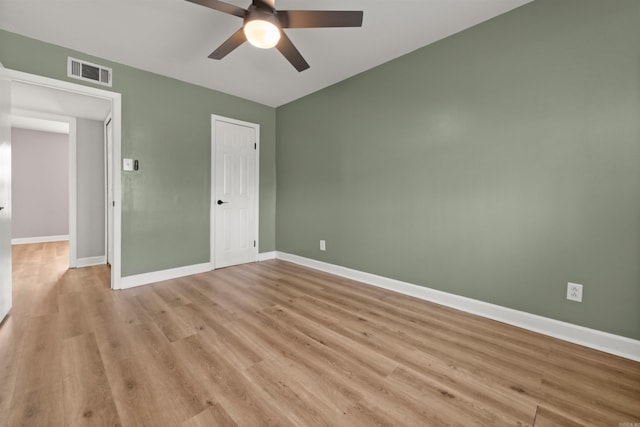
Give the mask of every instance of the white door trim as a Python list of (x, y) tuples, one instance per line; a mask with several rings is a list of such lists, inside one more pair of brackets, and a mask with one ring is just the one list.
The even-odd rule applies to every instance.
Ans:
[(0, 204), (2, 204), (0, 215), (0, 263), (0, 325), (5, 319), (12, 307), (12, 276), (10, 271), (12, 262), (11, 235), (12, 206), (11, 201), (11, 177), (10, 173), (11, 161), (11, 126), (10, 121), (11, 83), (1, 62), (0, 63), (0, 182), (3, 182), (2, 194), (0, 194)]
[(114, 92), (50, 78), (14, 70), (6, 69), (5, 75), (12, 81), (31, 84), (104, 99), (110, 101), (113, 124), (113, 152), (114, 200), (116, 204), (114, 211), (114, 224), (113, 228), (114, 256), (111, 271), (111, 289), (121, 289), (121, 170), (121, 127), (122, 120), (121, 109), (121, 94)]
[(69, 141), (68, 145), (69, 149), (69, 268), (77, 268), (77, 262), (77, 150), (77, 133), (76, 118), (69, 117)]
[[(109, 232), (110, 218), (113, 214), (109, 205), (109, 177), (110, 173), (108, 161), (108, 153), (109, 145), (107, 129), (108, 124), (112, 121), (112, 113), (109, 113), (103, 123), (104, 147), (105, 192), (105, 250), (104, 255), (105, 259), (105, 263), (113, 263), (109, 256), (109, 244), (112, 240), (112, 237)], [(113, 127), (112, 129), (112, 139), (113, 137)], [(112, 162), (113, 164), (113, 157)]]
[(215, 217), (216, 213), (215, 204), (215, 175), (214, 171), (215, 161), (215, 128), (216, 122), (223, 122), (248, 127), (254, 129), (256, 137), (255, 184), (256, 197), (255, 198), (255, 237), (256, 244), (254, 250), (255, 253), (254, 260), (258, 260), (259, 240), (259, 198), (260, 194), (259, 177), (260, 151), (260, 125), (226, 117), (212, 114), (211, 117), (211, 166), (210, 171), (211, 175), (210, 202), (210, 262), (212, 270), (216, 268), (215, 263)]

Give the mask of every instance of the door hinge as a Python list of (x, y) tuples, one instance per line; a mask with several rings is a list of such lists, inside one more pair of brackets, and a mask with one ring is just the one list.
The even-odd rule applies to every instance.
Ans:
[(253, 243), (253, 247), (256, 247), (256, 242), (254, 239)]
[(115, 207), (115, 201), (113, 201), (112, 204), (113, 207)]
[(254, 143), (254, 150), (257, 150), (257, 143)]

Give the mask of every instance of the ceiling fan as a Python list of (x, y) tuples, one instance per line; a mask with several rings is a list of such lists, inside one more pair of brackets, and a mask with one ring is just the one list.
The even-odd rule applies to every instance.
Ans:
[(216, 0), (186, 0), (244, 19), (243, 26), (211, 53), (208, 58), (220, 60), (247, 40), (253, 45), (260, 48), (269, 48), (276, 47), (291, 64), (300, 72), (308, 69), (309, 65), (288, 37), (282, 30), (286, 28), (356, 27), (362, 27), (363, 11), (322, 11), (300, 10), (275, 10), (275, 0), (252, 0), (252, 4), (246, 9), (231, 4)]

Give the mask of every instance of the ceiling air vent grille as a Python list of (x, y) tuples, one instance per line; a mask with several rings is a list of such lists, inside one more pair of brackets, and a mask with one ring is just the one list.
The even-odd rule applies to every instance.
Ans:
[(80, 60), (68, 56), (67, 73), (68, 77), (82, 80), (111, 87), (112, 85), (112, 69), (99, 65)]

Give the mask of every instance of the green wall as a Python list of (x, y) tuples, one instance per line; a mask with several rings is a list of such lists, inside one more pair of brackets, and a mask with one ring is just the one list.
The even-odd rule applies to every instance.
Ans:
[[(277, 250), (283, 251), (397, 279), (637, 339), (640, 337), (640, 4), (638, 0), (539, 0), (277, 109)], [(582, 304), (565, 300), (567, 281), (585, 284)], [(327, 240), (327, 252), (319, 252), (319, 239)]]
[(275, 250), (275, 109), (239, 98), (60, 47), (0, 30), (0, 62), (7, 68), (78, 83), (81, 81), (66, 78), (67, 57), (72, 56), (113, 68), (113, 91), (122, 93), (122, 157), (140, 159), (140, 172), (122, 174), (122, 272), (124, 276), (207, 262), (209, 257), (210, 165), (210, 115), (215, 114), (261, 124), (260, 173), (260, 252)]

